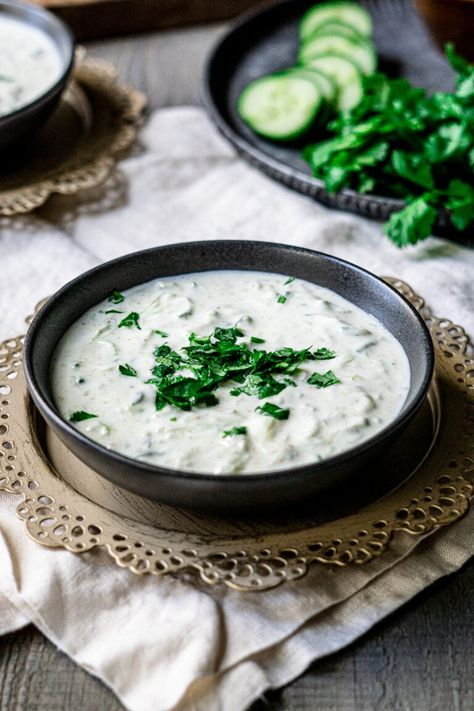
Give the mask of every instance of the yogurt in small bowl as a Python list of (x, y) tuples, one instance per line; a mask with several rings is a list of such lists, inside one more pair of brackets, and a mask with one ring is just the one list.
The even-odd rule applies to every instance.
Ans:
[(70, 33), (64, 23), (50, 13), (40, 8), (22, 3), (0, 0), (0, 149), (4, 149), (13, 145), (28, 135), (32, 135), (48, 117), (54, 109), (67, 82), (73, 67), (74, 43)]

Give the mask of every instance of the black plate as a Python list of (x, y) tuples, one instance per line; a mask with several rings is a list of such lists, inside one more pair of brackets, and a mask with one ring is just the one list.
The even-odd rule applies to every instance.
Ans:
[[(394, 482), (369, 463), (398, 439), (415, 415), (424, 400), (432, 375), (434, 359), (430, 334), (419, 314), (398, 292), (375, 276), (357, 266), (331, 256), (298, 247), (261, 242), (230, 240), (176, 244), (131, 254), (101, 265), (71, 281), (52, 297), (35, 317), (27, 333), (24, 350), (24, 367), (29, 391), (42, 416), (71, 451), (96, 472), (117, 485), (150, 499), (185, 508), (205, 509), (223, 512), (233, 509), (248, 510), (287, 506), (298, 501), (316, 501), (315, 507), (321, 506), (322, 498), (334, 491), (344, 492), (349, 502), (362, 492), (381, 488), (392, 489)], [(375, 317), (397, 338), (405, 351), (410, 365), (410, 387), (405, 403), (396, 418), (379, 433), (352, 449), (317, 463), (277, 471), (252, 474), (202, 474), (169, 469), (134, 460), (105, 448), (85, 436), (59, 415), (51, 396), (49, 368), (56, 345), (67, 329), (88, 309), (101, 301), (114, 289), (123, 290), (157, 277), (216, 269), (237, 269), (273, 272), (302, 278), (333, 290)]]
[[(337, 194), (330, 194), (325, 191), (323, 182), (312, 177), (310, 167), (300, 158), (301, 148), (281, 146), (257, 136), (241, 120), (236, 110), (237, 98), (248, 83), (259, 76), (294, 65), (298, 46), (298, 23), (306, 9), (315, 4), (314, 0), (286, 0), (258, 12), (246, 15), (221, 39), (208, 60), (204, 78), (204, 103), (211, 118), (221, 132), (246, 159), (273, 178), (298, 191), (332, 207), (355, 212), (371, 218), (386, 220), (391, 213), (402, 208), (404, 204), (401, 200), (382, 196), (364, 195), (345, 189)], [(453, 87), (453, 73), (446, 61), (435, 47), (415, 10), (407, 0), (366, 0), (361, 3), (371, 14), (374, 22), (374, 41), (378, 52), (380, 69), (394, 76), (405, 76), (415, 84), (431, 89), (450, 91)], [(454, 232), (445, 213), (440, 211), (436, 227), (439, 233)]]

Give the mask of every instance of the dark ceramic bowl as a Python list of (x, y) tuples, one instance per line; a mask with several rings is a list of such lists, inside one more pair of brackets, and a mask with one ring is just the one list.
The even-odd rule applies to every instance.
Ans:
[[(224, 512), (233, 509), (270, 508), (318, 498), (336, 490), (350, 498), (355, 491), (371, 485), (375, 473), (380, 484), (381, 473), (369, 463), (398, 438), (410, 422), (425, 398), (432, 377), (434, 358), (431, 337), (420, 315), (396, 290), (367, 271), (337, 258), (298, 247), (262, 242), (225, 240), (193, 242), (160, 247), (124, 256), (90, 270), (67, 284), (50, 299), (33, 320), (25, 339), (24, 364), (29, 392), (43, 417), (68, 448), (95, 471), (117, 485), (150, 499), (177, 506)], [(123, 290), (158, 277), (221, 269), (253, 270), (293, 275), (333, 290), (375, 317), (398, 339), (407, 355), (411, 371), (411, 381), (407, 399), (397, 417), (380, 433), (356, 447), (318, 463), (278, 471), (243, 475), (220, 475), (192, 473), (168, 469), (131, 459), (103, 447), (82, 434), (60, 416), (52, 398), (50, 384), (50, 365), (55, 348), (65, 332), (84, 312), (104, 299), (114, 289)]]
[(59, 80), (43, 94), (33, 101), (0, 118), (0, 151), (13, 150), (17, 144), (25, 138), (32, 135), (51, 114), (56, 106), (72, 72), (74, 61), (74, 51), (75, 47), (73, 37), (65, 24), (51, 13), (36, 6), (11, 0), (0, 0), (0, 15), (5, 15), (33, 26), (45, 32), (53, 41), (58, 50), (62, 63), (62, 72)]

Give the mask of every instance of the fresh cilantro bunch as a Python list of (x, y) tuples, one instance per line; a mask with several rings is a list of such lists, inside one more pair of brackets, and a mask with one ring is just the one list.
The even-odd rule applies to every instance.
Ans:
[(428, 95), (424, 89), (414, 87), (404, 79), (391, 79), (381, 73), (364, 78), (364, 94), (360, 103), (349, 112), (340, 114), (329, 126), (335, 137), (304, 149), (304, 157), (311, 166), (314, 176), (323, 179), (329, 192), (336, 192), (345, 187), (359, 192), (393, 196), (406, 200), (406, 207), (392, 215), (385, 226), (386, 233), (400, 248), (429, 237), (439, 208), (447, 208), (453, 225), (461, 232), (474, 223), (474, 66), (456, 54), (452, 45), (446, 45), (446, 55), (457, 75), (456, 88), (453, 93), (438, 92)]

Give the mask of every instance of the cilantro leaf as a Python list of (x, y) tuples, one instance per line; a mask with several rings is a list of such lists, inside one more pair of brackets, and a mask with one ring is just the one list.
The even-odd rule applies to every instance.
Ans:
[(103, 313), (108, 314), (124, 313), (125, 312), (118, 310), (114, 309), (110, 309), (108, 310)]
[(315, 351), (312, 354), (315, 360), (323, 360), (332, 359), (336, 357), (336, 353), (332, 350), (325, 348), (320, 348)]
[(250, 374), (246, 379), (244, 385), (231, 391), (231, 395), (237, 395), (241, 393), (257, 396), (260, 400), (277, 394), (286, 388), (286, 384), (275, 380), (272, 375), (267, 374), (264, 376), (257, 374)]
[(392, 165), (396, 173), (409, 181), (426, 189), (432, 188), (434, 183), (431, 167), (426, 162), (422, 154), (405, 152), (400, 150), (395, 150), (392, 154)]
[(283, 304), (287, 301), (287, 297), (283, 295), (279, 295), (278, 300), (277, 298), (277, 303), (279, 304)]
[(72, 414), (69, 419), (72, 422), (78, 422), (90, 419), (97, 418), (97, 415), (88, 413), (89, 412), (81, 411), (77, 411), (73, 413)]
[(122, 303), (125, 299), (125, 298), (119, 291), (115, 290), (113, 290), (109, 295), (107, 298), (108, 301), (112, 303), (117, 304)]
[(319, 388), (325, 388), (330, 386), (341, 382), (333, 372), (330, 370), (323, 374), (315, 372), (310, 377), (307, 381), (309, 384), (314, 385)]
[(258, 337), (252, 336), (250, 340), (251, 340), (251, 343), (256, 344), (261, 344), (265, 343), (265, 339)]
[(451, 41), (445, 44), (445, 53), (449, 62), (456, 73), (463, 75), (468, 73), (470, 69), (470, 65), (468, 61), (456, 53), (454, 45)]
[(167, 338), (169, 334), (159, 329), (154, 329), (154, 333), (164, 338)]
[(126, 363), (124, 364), (126, 365), (119, 365), (119, 370), (121, 374), (126, 376), (135, 377), (137, 376), (137, 372), (133, 367)]
[(230, 429), (231, 430), (224, 431), (222, 436), (225, 437), (239, 435), (246, 435), (247, 433), (247, 427), (245, 426), (237, 426)]
[(296, 277), (288, 277), (288, 278), (284, 283), (284, 285), (288, 285), (293, 282), (295, 281)]
[(136, 312), (131, 312), (123, 319), (119, 323), (118, 327), (126, 327), (128, 328), (135, 327), (139, 330), (141, 330), (141, 327), (139, 323), (139, 314)]
[(426, 198), (422, 196), (409, 204), (402, 210), (391, 215), (388, 222), (385, 226), (386, 232), (399, 247), (403, 247), (411, 244), (415, 244), (420, 240), (424, 239), (430, 235), (436, 216), (436, 209), (429, 204)]
[(260, 414), (267, 415), (279, 420), (288, 420), (290, 412), (289, 409), (282, 408), (272, 403), (268, 403), (268, 402), (263, 405), (256, 408), (256, 409)]
[(448, 197), (447, 206), (450, 211), (451, 220), (458, 230), (462, 230), (469, 226), (474, 220), (474, 187), (459, 179), (455, 179), (449, 182), (448, 191)]

